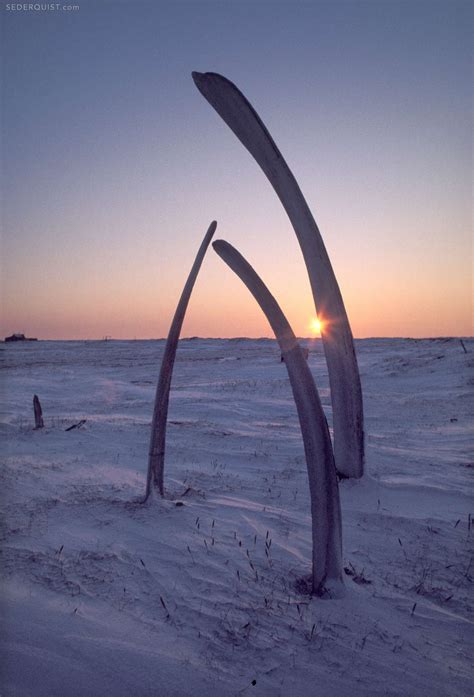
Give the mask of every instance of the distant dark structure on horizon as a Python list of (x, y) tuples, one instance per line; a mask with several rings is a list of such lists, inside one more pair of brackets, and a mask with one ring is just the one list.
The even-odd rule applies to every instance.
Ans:
[(5, 337), (4, 341), (7, 342), (28, 341), (36, 341), (39, 339), (35, 338), (25, 337), (25, 335), (21, 333), (15, 333), (10, 336), (6, 337)]

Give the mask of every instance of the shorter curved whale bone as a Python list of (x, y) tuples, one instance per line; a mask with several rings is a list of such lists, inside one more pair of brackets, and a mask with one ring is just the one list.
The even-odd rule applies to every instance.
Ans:
[(147, 500), (154, 488), (158, 488), (160, 494), (164, 495), (164, 463), (167, 419), (171, 381), (177, 346), (182, 326), (190, 297), (203, 260), (218, 223), (214, 220), (210, 225), (202, 242), (181, 295), (169, 332), (163, 356), (156, 392), (151, 432), (146, 490), (143, 502)]
[(312, 556), (312, 592), (318, 595), (340, 595), (343, 589), (342, 570), (342, 537), (339, 493), (333, 451), (328, 427), (314, 380), (302, 350), (291, 327), (276, 300), (251, 266), (239, 252), (226, 241), (218, 240), (213, 243), (213, 248), (244, 283), (257, 301), (267, 318), (279, 343), (289, 377), (297, 409), (304, 444), (311, 500), (313, 549)]

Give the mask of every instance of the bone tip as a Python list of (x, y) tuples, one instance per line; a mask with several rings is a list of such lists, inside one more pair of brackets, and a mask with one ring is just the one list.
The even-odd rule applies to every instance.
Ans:
[(201, 83), (204, 76), (204, 73), (203, 73), (196, 71), (192, 71), (192, 77), (196, 85), (199, 86)]

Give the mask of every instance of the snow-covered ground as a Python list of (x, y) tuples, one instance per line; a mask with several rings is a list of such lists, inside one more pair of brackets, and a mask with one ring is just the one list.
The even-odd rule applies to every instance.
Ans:
[[(168, 498), (142, 505), (137, 501), (144, 491), (151, 415), (163, 341), (41, 342), (4, 345), (1, 418), (3, 531), (1, 553), (2, 697), (124, 696), (151, 697), (258, 695), (272, 697), (459, 696), (472, 694), (469, 654), (473, 623), (469, 600), (473, 577), (469, 479), (471, 467), (474, 341), (465, 339), (466, 354), (458, 339), (356, 341), (364, 393), (368, 474), (362, 481), (341, 483), (346, 594), (342, 600), (324, 600), (307, 596), (305, 578), (310, 571), (311, 541), (308, 488), (302, 442), (287, 375), (275, 343), (269, 340), (187, 340), (180, 342), (170, 403), (165, 480)], [(320, 341), (310, 343), (310, 363), (330, 422), (331, 418), (327, 377)], [(33, 431), (33, 393), (40, 397), (46, 428)], [(82, 419), (87, 421), (79, 429), (64, 430)]]

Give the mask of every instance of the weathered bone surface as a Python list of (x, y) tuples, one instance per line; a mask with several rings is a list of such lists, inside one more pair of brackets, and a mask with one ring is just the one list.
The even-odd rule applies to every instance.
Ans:
[(293, 175), (265, 126), (252, 106), (235, 85), (224, 77), (215, 73), (203, 73), (193, 72), (193, 79), (199, 90), (249, 151), (263, 170), (281, 201), (289, 217), (298, 238), (307, 267), (318, 317), (324, 322), (323, 341), (329, 376), (333, 411), (336, 465), (340, 475), (348, 477), (362, 477), (364, 468), (364, 442), (362, 392), (351, 330), (338, 284), (317, 225)]
[(282, 310), (264, 283), (241, 254), (227, 242), (219, 240), (213, 243), (213, 248), (250, 290), (266, 316), (278, 340), (289, 376), (298, 414), (304, 445), (308, 473), (311, 503), (313, 547), (312, 566), (313, 571), (312, 584), (313, 592), (319, 595), (340, 595), (343, 589), (342, 572), (342, 538), (339, 493), (332, 446), (329, 431), (316, 386), (302, 350)]
[(148, 499), (155, 486), (163, 496), (164, 491), (164, 462), (167, 418), (171, 380), (178, 342), (188, 303), (198, 274), (208, 247), (218, 224), (214, 220), (210, 225), (202, 242), (183, 290), (170, 328), (163, 356), (156, 392), (151, 433), (146, 491), (144, 501)]

